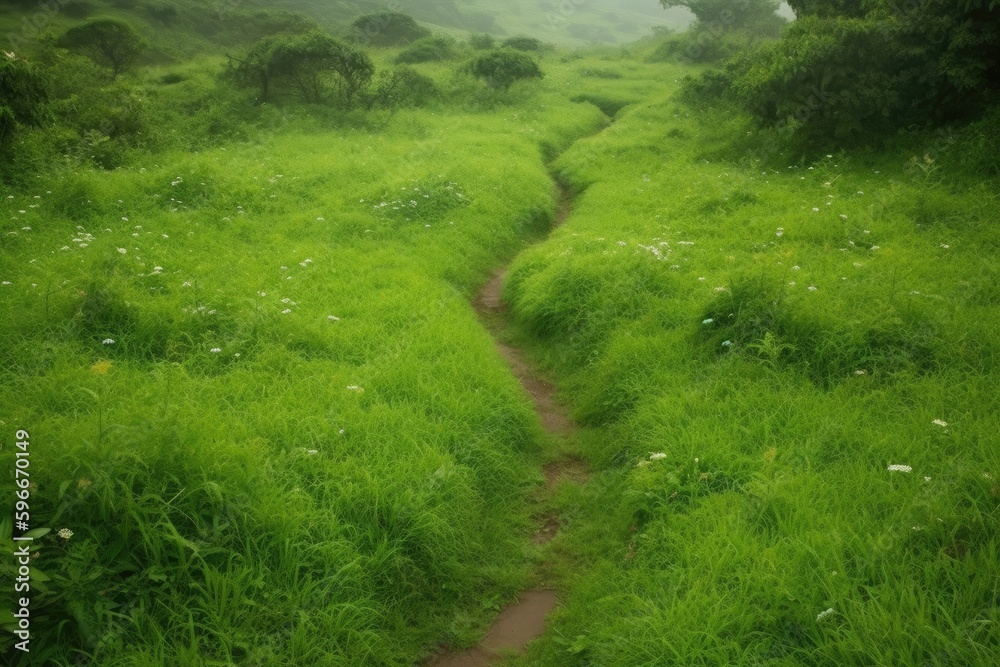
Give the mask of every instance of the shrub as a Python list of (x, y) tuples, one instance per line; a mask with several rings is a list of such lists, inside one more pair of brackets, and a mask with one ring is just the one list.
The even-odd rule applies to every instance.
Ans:
[(445, 60), (451, 58), (454, 54), (454, 40), (450, 38), (441, 36), (433, 36), (419, 39), (411, 44), (396, 57), (396, 64), (409, 64)]
[(14, 160), (13, 146), (18, 131), (23, 127), (40, 125), (46, 118), (45, 104), (49, 98), (45, 77), (30, 63), (17, 57), (0, 56), (0, 163), (5, 166), (0, 175), (4, 175)]
[(480, 50), (490, 50), (496, 47), (496, 40), (492, 35), (486, 34), (474, 34), (469, 37), (469, 44), (473, 49)]
[(430, 31), (420, 26), (411, 16), (396, 12), (384, 12), (361, 16), (352, 23), (352, 37), (357, 43), (385, 46), (404, 45), (430, 35)]
[(66, 31), (58, 41), (59, 45), (82, 54), (101, 66), (111, 69), (113, 75), (116, 79), (122, 71), (131, 66), (146, 47), (146, 43), (130, 23), (118, 19), (108, 18), (98, 18), (74, 27)]
[(520, 51), (538, 51), (542, 50), (542, 42), (538, 39), (526, 36), (514, 36), (503, 41), (502, 46)]
[(507, 49), (501, 49), (484, 54), (474, 59), (470, 66), (471, 73), (476, 77), (485, 81), (489, 87), (502, 90), (508, 90), (516, 81), (534, 78), (540, 78), (544, 76), (537, 62), (527, 54)]
[(436, 96), (438, 92), (433, 80), (409, 67), (399, 67), (388, 72), (381, 72), (377, 80), (369, 102), (369, 108), (375, 107), (379, 108), (394, 109), (407, 106), (422, 106)]
[(146, 11), (156, 20), (165, 25), (170, 25), (176, 20), (178, 13), (174, 5), (163, 2), (156, 2), (145, 5)]
[(260, 89), (261, 100), (267, 100), (276, 89), (290, 89), (304, 101), (315, 103), (332, 102), (344, 108), (354, 106), (373, 77), (375, 68), (370, 58), (363, 52), (319, 31), (314, 31), (303, 35), (280, 35), (263, 38), (254, 45), (243, 59), (231, 58), (230, 76), (238, 85)]

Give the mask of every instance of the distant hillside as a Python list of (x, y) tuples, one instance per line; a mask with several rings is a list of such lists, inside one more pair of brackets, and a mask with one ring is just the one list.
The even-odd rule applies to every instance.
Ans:
[[(654, 25), (665, 25), (680, 30), (691, 23), (691, 15), (685, 10), (664, 10), (658, 0), (588, 0), (575, 4), (558, 0), (509, 0), (499, 3), (482, 0), (408, 0), (400, 3), (399, 10), (408, 13), (423, 22), (445, 28), (504, 35), (525, 34), (561, 44), (616, 43), (631, 41), (647, 35)], [(385, 3), (374, 0), (280, 0), (270, 5), (301, 10), (323, 22), (334, 23), (350, 19), (359, 14), (385, 10)]]

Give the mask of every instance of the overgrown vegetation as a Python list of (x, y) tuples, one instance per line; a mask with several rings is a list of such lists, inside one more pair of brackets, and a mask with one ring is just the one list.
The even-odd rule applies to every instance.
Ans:
[[(800, 18), (787, 27), (769, 2), (678, 2), (697, 14), (695, 29), (627, 46), (571, 52), (530, 37), (493, 37), (470, 3), (420, 6), (418, 12), (477, 30), (469, 38), (441, 36), (404, 14), (376, 13), (368, 3), (321, 3), (339, 21), (272, 8), (93, 1), (72, 3), (35, 32), (17, 32), (0, 64), (0, 404), (0, 468), (14, 470), (16, 430), (31, 433), (32, 655), (22, 655), (4, 633), (0, 648), (11, 665), (415, 665), (441, 645), (472, 645), (500, 609), (533, 581), (529, 564), (539, 560), (562, 601), (545, 636), (510, 666), (654, 665), (994, 665), (1000, 657), (1000, 464), (998, 408), (1000, 120), (996, 104), (996, 3), (793, 1)], [(502, 334), (542, 363), (584, 429), (568, 443), (547, 442), (525, 396), (473, 315), (468, 300), (497, 265), (516, 254), (503, 294), (514, 324)], [(588, 459), (593, 481), (559, 485), (554, 502), (564, 525), (552, 544), (530, 546), (529, 497), (557, 446)], [(93, 25), (118, 25), (139, 50), (117, 62), (95, 47)], [(4, 580), (15, 577), (16, 526), (0, 516)], [(600, 20), (614, 38), (641, 5), (630, 1)], [(599, 42), (592, 6), (578, 5), (580, 34)], [(574, 200), (561, 227), (539, 243), (556, 219), (559, 198)], [(9, 475), (0, 496), (12, 503), (15, 480)], [(506, 21), (520, 4), (496, 7)]]

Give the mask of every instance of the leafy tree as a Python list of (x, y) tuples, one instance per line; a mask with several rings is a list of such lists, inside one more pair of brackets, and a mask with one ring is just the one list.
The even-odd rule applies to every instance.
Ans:
[(517, 81), (533, 78), (540, 78), (544, 76), (537, 62), (527, 54), (509, 49), (500, 49), (476, 57), (470, 64), (470, 71), (476, 77), (483, 80), (492, 88), (506, 91)]
[(699, 24), (703, 27), (711, 27), (746, 29), (769, 24), (773, 25), (778, 18), (775, 13), (780, 4), (779, 0), (660, 0), (662, 5), (666, 8), (682, 6), (690, 10), (696, 17)]
[(542, 42), (536, 38), (525, 36), (514, 36), (503, 41), (502, 46), (521, 51), (540, 51), (542, 48)]
[(59, 45), (78, 52), (100, 65), (111, 69), (115, 78), (135, 61), (145, 48), (146, 43), (131, 24), (122, 20), (111, 18), (100, 18), (91, 20), (67, 30), (59, 40)]
[(33, 65), (14, 54), (0, 54), (0, 158), (4, 162), (11, 162), (11, 150), (18, 130), (23, 127), (40, 125), (46, 118), (45, 104), (49, 98), (45, 79)]
[(801, 15), (780, 42), (742, 56), (728, 64), (724, 85), (706, 83), (705, 88), (719, 88), (750, 111), (760, 124), (787, 127), (808, 146), (865, 142), (885, 136), (901, 128), (935, 126), (974, 118), (996, 101), (1000, 83), (1000, 0), (916, 0), (904, 6), (889, 0), (796, 0), (793, 4)]
[(334, 102), (343, 107), (350, 107), (358, 102), (361, 94), (371, 81), (376, 68), (367, 54), (320, 31), (314, 31), (301, 35), (279, 35), (266, 37), (258, 41), (243, 59), (233, 59), (232, 76), (238, 84), (259, 89), (262, 100), (268, 99), (276, 86), (291, 88), (302, 100), (313, 103)]
[(868, 0), (786, 0), (798, 18), (809, 16), (817, 16), (825, 18), (844, 17), (858, 18), (864, 16), (866, 7), (872, 3)]
[(469, 43), (472, 48), (478, 50), (489, 50), (494, 48), (496, 44), (496, 40), (492, 35), (479, 33), (478, 34), (474, 34), (469, 37)]
[(454, 39), (441, 36), (432, 36), (415, 41), (403, 50), (396, 58), (396, 64), (407, 64), (445, 60), (453, 56)]
[(359, 43), (385, 46), (404, 45), (431, 34), (429, 30), (419, 25), (411, 16), (396, 12), (384, 12), (361, 16), (352, 23), (352, 38)]

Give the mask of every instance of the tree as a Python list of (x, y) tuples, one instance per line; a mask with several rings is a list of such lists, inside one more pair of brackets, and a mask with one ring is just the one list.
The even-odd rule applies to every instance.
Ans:
[(8, 163), (11, 159), (11, 148), (20, 128), (40, 125), (46, 118), (44, 106), (48, 99), (48, 94), (45, 80), (35, 67), (15, 54), (5, 52), (0, 55), (0, 159)]
[(470, 71), (476, 77), (485, 81), (492, 88), (507, 91), (516, 81), (534, 78), (543, 78), (543, 74), (537, 62), (525, 53), (508, 49), (500, 49), (476, 57), (470, 65)]
[(659, 0), (665, 8), (682, 6), (690, 10), (697, 18), (698, 27), (703, 29), (707, 28), (715, 30), (768, 28), (780, 24), (781, 19), (774, 14), (780, 5), (779, 0)]
[(357, 43), (385, 46), (404, 45), (431, 34), (429, 30), (421, 26), (410, 16), (396, 12), (384, 12), (361, 16), (352, 23), (352, 36)]
[(781, 41), (736, 59), (727, 66), (728, 94), (751, 112), (761, 125), (789, 127), (804, 144), (817, 147), (873, 141), (906, 127), (932, 127), (973, 119), (996, 102), (1000, 83), (1000, 0), (915, 0), (902, 6), (892, 0), (792, 0), (800, 15)]
[(100, 65), (111, 69), (115, 78), (133, 63), (146, 47), (145, 42), (132, 25), (125, 21), (111, 18), (97, 18), (69, 29), (59, 40), (59, 45), (78, 52)]
[(318, 103), (334, 102), (345, 108), (356, 104), (361, 94), (371, 81), (376, 68), (367, 54), (320, 31), (313, 31), (300, 35), (278, 35), (263, 38), (254, 45), (244, 59), (230, 58), (235, 64), (231, 73), (238, 84), (259, 88), (262, 99), (267, 100), (275, 87), (289, 87), (305, 102)]

